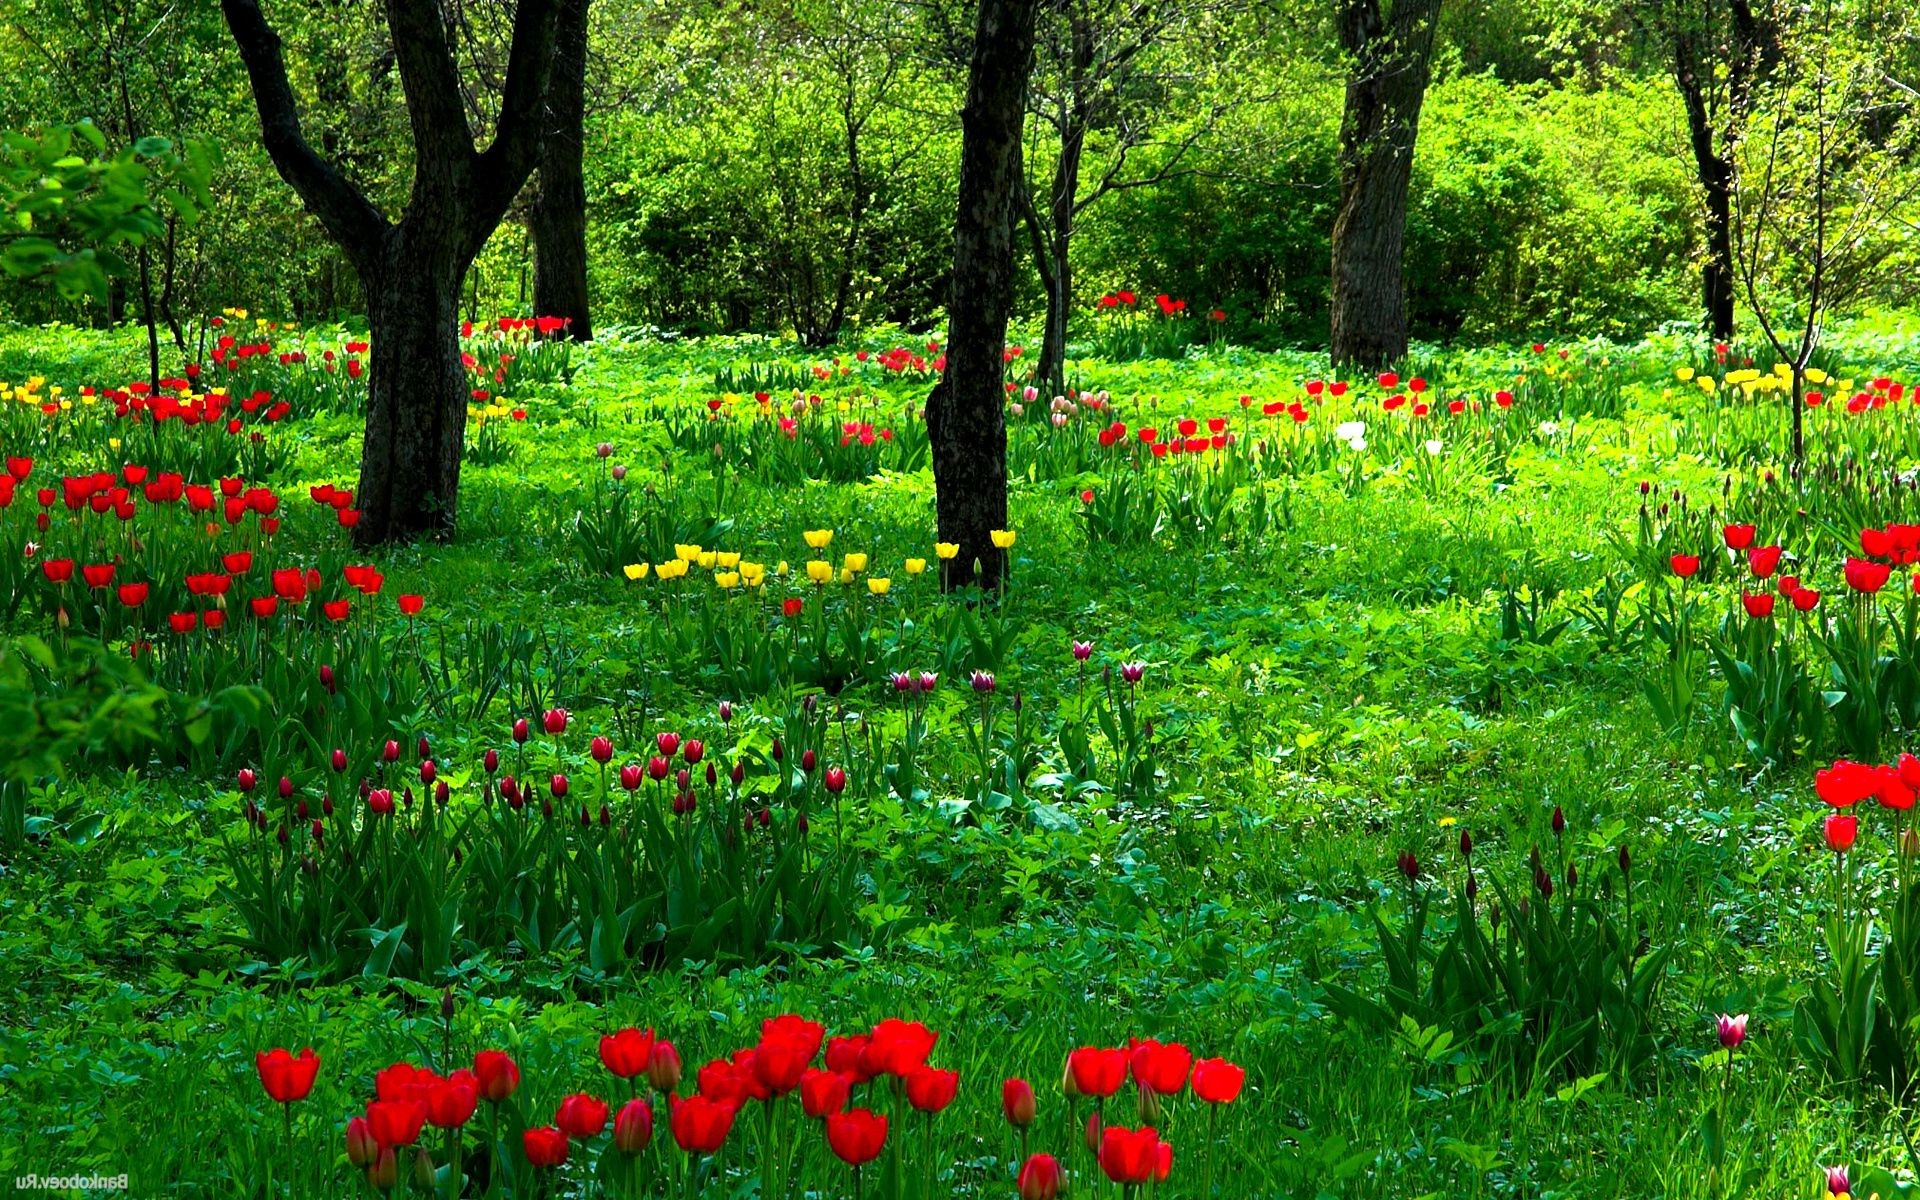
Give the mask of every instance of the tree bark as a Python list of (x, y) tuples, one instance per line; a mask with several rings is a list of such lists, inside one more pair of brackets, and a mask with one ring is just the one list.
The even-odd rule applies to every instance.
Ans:
[(1427, 86), (1441, 0), (1391, 0), (1391, 12), (1382, 13), (1380, 0), (1341, 0), (1338, 23), (1342, 46), (1353, 60), (1347, 84), (1338, 153), (1341, 196), (1332, 236), (1331, 357), (1334, 364), (1375, 370), (1403, 357), (1407, 351), (1408, 327), (1402, 268), (1407, 202), (1419, 118)]
[(280, 43), (255, 0), (222, 0), (222, 10), (249, 76), (266, 148), (278, 171), (352, 263), (367, 299), (370, 328), (369, 397), (357, 500), (362, 516), (353, 533), (358, 546), (453, 533), (469, 386), (459, 356), (458, 303), (461, 280), (536, 164), (542, 105), (554, 48), (557, 0), (519, 0), (494, 138), (485, 151), (475, 151), (454, 58), (436, 0), (385, 0), (386, 16), (407, 104), (414, 145), (414, 178), (407, 209), (399, 223), (389, 222), (334, 165), (314, 152), (304, 136)]
[(557, 24), (555, 52), (547, 96), (545, 133), (541, 141), (538, 170), (539, 184), (529, 223), (534, 245), (533, 302), (535, 315), (566, 318), (565, 335), (577, 341), (591, 341), (586, 236), (587, 223), (584, 178), (584, 122), (589, 0), (561, 0)]
[(1021, 177), (1021, 132), (1034, 46), (1036, 0), (980, 0), (964, 105), (955, 233), (955, 260), (949, 305), (945, 372), (928, 400), (927, 416), (936, 486), (937, 525), (941, 541), (958, 544), (958, 555), (942, 562), (942, 585), (950, 590), (978, 582), (997, 589), (1005, 580), (1005, 553), (992, 543), (991, 533), (1007, 525), (1007, 492), (1004, 349), (1013, 293), (1013, 205)]

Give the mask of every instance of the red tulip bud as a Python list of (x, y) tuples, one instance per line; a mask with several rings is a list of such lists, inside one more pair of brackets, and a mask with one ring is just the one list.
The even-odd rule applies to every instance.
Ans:
[(610, 761), (613, 754), (613, 747), (610, 739), (604, 736), (597, 736), (590, 742), (590, 756), (598, 763), (605, 764)]

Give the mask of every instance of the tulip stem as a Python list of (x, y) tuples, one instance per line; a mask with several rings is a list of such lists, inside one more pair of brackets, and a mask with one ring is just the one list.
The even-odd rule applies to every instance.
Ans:
[(297, 1159), (294, 1137), (291, 1102), (282, 1104), (285, 1127), (288, 1162), (288, 1181), (289, 1197), (297, 1194), (293, 1184)]

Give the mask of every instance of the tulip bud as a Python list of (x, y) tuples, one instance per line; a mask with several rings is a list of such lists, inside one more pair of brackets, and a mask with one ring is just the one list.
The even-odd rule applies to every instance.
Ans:
[(569, 783), (567, 777), (563, 774), (556, 773), (550, 779), (550, 789), (552, 796), (556, 799), (561, 799), (567, 796), (569, 789)]
[(530, 732), (527, 720), (523, 718), (515, 721), (512, 727), (512, 739), (519, 744), (523, 744), (528, 740)]
[(1158, 1094), (1148, 1087), (1142, 1086), (1136, 1089), (1137, 1113), (1140, 1124), (1157, 1126), (1161, 1119), (1162, 1107)]
[(278, 783), (278, 791), (279, 795), (283, 800), (292, 798), (294, 787), (293, 783), (289, 777), (282, 776)]
[(771, 749), (771, 757), (777, 762), (783, 761), (784, 757), (784, 751), (781, 739), (775, 737), (772, 742)]
[(241, 768), (237, 775), (237, 786), (244, 793), (250, 793), (257, 784), (257, 774), (252, 768)]
[(443, 990), (440, 1007), (440, 1011), (443, 1021), (451, 1021), (455, 1014), (455, 1002), (452, 989), (449, 987)]
[(430, 751), (429, 740), (425, 735), (421, 735), (417, 741), (417, 757), (421, 759), (426, 759), (430, 757)]
[(1631, 875), (1631, 857), (1627, 846), (1623, 844), (1619, 847), (1618, 858), (1618, 864), (1622, 875)]
[(324, 689), (330, 694), (336, 694), (336, 683), (335, 676), (332, 666), (322, 665), (319, 669), (319, 679)]
[(303, 797), (297, 802), (296, 809), (296, 818), (302, 821), (308, 820), (310, 815), (309, 808), (307, 800)]
[(1012, 1078), (1004, 1082), (1002, 1091), (1003, 1113), (1009, 1124), (1017, 1128), (1024, 1128), (1033, 1124), (1037, 1115), (1037, 1103), (1032, 1087), (1024, 1079)]
[(1061, 1088), (1064, 1095), (1070, 1100), (1076, 1100), (1084, 1095), (1077, 1083), (1072, 1070), (1071, 1056), (1063, 1072)]
[(1086, 1147), (1090, 1153), (1097, 1155), (1103, 1131), (1103, 1126), (1100, 1110), (1096, 1107), (1088, 1116), (1084, 1129), (1084, 1139)]
[(1566, 819), (1562, 808), (1557, 805), (1553, 809), (1550, 823), (1553, 833), (1557, 838), (1564, 834), (1566, 827)]
[(437, 766), (431, 758), (421, 761), (419, 768), (419, 777), (423, 785), (433, 783), (437, 774)]
[(450, 798), (450, 789), (448, 783), (444, 779), (436, 781), (434, 788), (434, 796), (437, 803), (444, 807)]
[(329, 795), (323, 795), (321, 810), (324, 816), (331, 817), (334, 812), (334, 804)]
[(1019, 1200), (1056, 1200), (1062, 1188), (1063, 1173), (1058, 1160), (1049, 1154), (1038, 1153), (1031, 1156), (1022, 1167), (1017, 1180)]
[(640, 1153), (650, 1142), (653, 1131), (653, 1111), (645, 1099), (634, 1099), (627, 1102), (618, 1112), (614, 1120), (613, 1133), (614, 1146), (624, 1154), (633, 1155)]
[(364, 1168), (375, 1162), (379, 1155), (380, 1148), (372, 1133), (367, 1119), (362, 1116), (356, 1116), (347, 1121), (346, 1144), (347, 1157), (352, 1165)]
[(413, 1167), (413, 1178), (416, 1187), (423, 1191), (429, 1192), (433, 1190), (436, 1182), (434, 1165), (431, 1156), (423, 1145), (416, 1150)]
[(1577, 886), (1578, 876), (1575, 864), (1569, 863), (1567, 866), (1565, 879), (1567, 888), (1571, 891)]
[(604, 765), (612, 759), (613, 747), (610, 739), (604, 736), (597, 736), (590, 742), (590, 755), (595, 761)]
[(389, 738), (384, 745), (382, 753), (383, 760), (388, 763), (396, 762), (401, 754), (398, 742)]
[(717, 775), (715, 766), (712, 762), (708, 762), (705, 768), (705, 779), (707, 784), (710, 788), (717, 785)]
[(825, 788), (829, 793), (837, 796), (843, 792), (847, 784), (847, 774), (843, 767), (834, 766), (828, 768), (824, 775), (823, 783)]
[(497, 771), (499, 764), (499, 756), (496, 749), (488, 748), (483, 755), (483, 768), (490, 776)]
[(729, 700), (721, 700), (718, 705), (718, 714), (723, 723), (730, 723), (733, 716), (733, 707)]
[(659, 1039), (654, 1044), (647, 1068), (648, 1080), (655, 1090), (664, 1093), (670, 1093), (676, 1090), (682, 1078), (682, 1062), (673, 1043), (665, 1039)]
[(684, 768), (682, 768), (675, 772), (675, 782), (677, 787), (684, 791), (690, 789), (691, 779), (689, 771)]
[(347, 769), (348, 763), (347, 755), (343, 749), (336, 748), (331, 753), (331, 768), (336, 772), (343, 772)]
[(395, 1151), (391, 1148), (380, 1148), (372, 1165), (368, 1168), (367, 1177), (371, 1186), (378, 1190), (386, 1191), (392, 1189), (398, 1181), (398, 1166)]
[(810, 774), (814, 769), (817, 761), (817, 757), (814, 750), (810, 748), (803, 751), (800, 764), (803, 772)]
[(736, 786), (743, 784), (746, 772), (744, 760), (736, 760), (730, 770), (729, 776), (732, 783)]
[(1470, 859), (1473, 848), (1473, 842), (1469, 831), (1463, 827), (1460, 835), (1459, 846), (1461, 857)]

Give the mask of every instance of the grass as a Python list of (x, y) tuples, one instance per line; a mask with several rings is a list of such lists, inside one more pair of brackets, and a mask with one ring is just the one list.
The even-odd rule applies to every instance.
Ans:
[[(302, 1124), (294, 1194), (335, 1196), (355, 1187), (338, 1132), (377, 1068), (439, 1047), (441, 988), (454, 988), (456, 1044), (514, 1048), (538, 1107), (595, 1078), (593, 1039), (622, 1024), (652, 1025), (678, 1042), (690, 1067), (752, 1037), (762, 1015), (798, 1010), (841, 1030), (903, 1015), (943, 1030), (941, 1060), (963, 1075), (942, 1195), (1012, 1195), (1013, 1147), (994, 1100), (1001, 1077), (1027, 1074), (1042, 1096), (1035, 1143), (1090, 1171), (1054, 1082), (1067, 1048), (1153, 1034), (1248, 1066), (1249, 1092), (1225, 1119), (1221, 1195), (1301, 1198), (1819, 1196), (1822, 1164), (1907, 1168), (1904, 1111), (1882, 1093), (1828, 1084), (1794, 1047), (1791, 1001), (1818, 981), (1820, 859), (1805, 779), (1749, 763), (1709, 703), (1679, 741), (1660, 730), (1639, 691), (1640, 656), (1608, 645), (1577, 605), (1616, 563), (1603, 535), (1630, 524), (1643, 476), (1711, 487), (1717, 463), (1649, 457), (1646, 435), (1671, 407), (1671, 345), (1583, 349), (1627, 364), (1625, 418), (1587, 421), (1589, 441), (1527, 440), (1498, 480), (1472, 480), (1434, 497), (1393, 464), (1355, 491), (1331, 475), (1305, 475), (1290, 488), (1288, 525), (1268, 535), (1089, 549), (1075, 513), (1080, 480), (1015, 481), (1017, 639), (999, 683), (1045, 715), (1075, 700), (1067, 643), (1092, 638), (1102, 662), (1145, 661), (1144, 706), (1156, 722), (1163, 802), (1149, 810), (1094, 796), (1067, 833), (1000, 816), (958, 823), (876, 800), (853, 818), (865, 864), (849, 943), (753, 964), (698, 962), (600, 976), (574, 955), (476, 954), (444, 980), (313, 983), (238, 950), (214, 835), (230, 818), (225, 783), (173, 769), (73, 770), (34, 802), (58, 819), (0, 871), (0, 1174), (128, 1174), (132, 1195), (258, 1195), (283, 1133), (254, 1079), (251, 1054), (267, 1045), (316, 1046), (327, 1063)], [(637, 662), (649, 613), (626, 581), (583, 572), (567, 535), (605, 439), (641, 473), (669, 458), (660, 412), (709, 398), (716, 370), (801, 355), (777, 344), (610, 342), (595, 347), (571, 386), (529, 393), (535, 424), (508, 462), (465, 472), (459, 541), (385, 555), (391, 590), (423, 590), (440, 627), (480, 622), (542, 630), (567, 651), (542, 667), (555, 700), (603, 725), (640, 704), (685, 723), (711, 722), (713, 679), (702, 661)], [(1556, 845), (1547, 820), (1558, 804), (1591, 874), (1630, 844), (1644, 926), (1674, 956), (1652, 1021), (1658, 1052), (1641, 1070), (1572, 1077), (1555, 1062), (1515, 1075), (1479, 1044), (1434, 1055), (1430, 1030), (1357, 1028), (1329, 1012), (1322, 981), (1377, 993), (1383, 974), (1367, 910), (1400, 919), (1396, 853), (1411, 849), (1440, 881), (1458, 883), (1458, 831), (1472, 830), (1480, 872), (1524, 886), (1528, 850)], [(931, 549), (931, 480), (921, 472), (778, 490), (735, 477), (728, 543), (801, 558), (797, 530), (828, 526), (881, 563)], [(1075, 363), (1070, 372), (1140, 413), (1230, 412), (1236, 394), (1277, 395), (1313, 372), (1306, 356), (1217, 349), (1182, 362)], [(128, 335), (16, 329), (0, 336), (0, 379), (42, 373), (69, 386), (132, 376), (139, 344)], [(285, 491), (350, 479), (358, 431), (341, 415), (293, 425)], [(958, 739), (967, 701), (946, 696), (930, 734), (934, 797), (958, 795), (969, 760)], [(1847, 330), (1835, 356), (1887, 371), (1916, 358), (1909, 327), (1889, 320)], [(1502, 584), (1555, 591), (1548, 613), (1571, 624), (1549, 642), (1503, 638)], [(503, 707), (436, 735), (459, 762), (504, 739)], [(1434, 351), (1424, 370), (1484, 378), (1521, 353)], [(1754, 1031), (1725, 1075), (1711, 1026), (1716, 1011), (1752, 1011)], [(892, 720), (884, 692), (854, 688), (833, 702), (850, 719)], [(1199, 1196), (1197, 1160), (1179, 1148), (1171, 1196)], [(1719, 1168), (1701, 1123), (1723, 1103), (1731, 1120)], [(1176, 1148), (1200, 1142), (1198, 1113), (1172, 1116)]]

